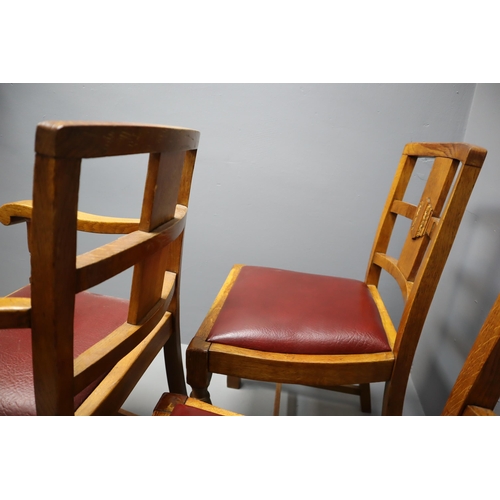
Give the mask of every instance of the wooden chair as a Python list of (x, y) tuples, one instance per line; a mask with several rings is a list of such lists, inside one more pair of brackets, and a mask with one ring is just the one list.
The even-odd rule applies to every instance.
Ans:
[[(494, 410), (500, 398), (500, 294), (489, 313), (477, 337), (454, 385), (443, 411), (442, 416), (496, 416)], [(187, 416), (239, 415), (213, 406), (196, 399), (165, 392), (155, 408), (154, 415), (159, 416)]]
[[(210, 402), (208, 388), (212, 373), (228, 375), (228, 386), (238, 387), (241, 378), (272, 382), (303, 385), (344, 391), (360, 395), (363, 411), (371, 411), (369, 383), (386, 382), (382, 412), (386, 415), (401, 415), (412, 361), (428, 311), (470, 195), (486, 155), (485, 149), (461, 143), (412, 143), (405, 146), (375, 237), (364, 282), (355, 280), (260, 267), (236, 265), (231, 271), (202, 325), (188, 347), (186, 356), (188, 384), (192, 387), (191, 397)], [(405, 308), (396, 330), (377, 288), (382, 269), (392, 276), (400, 287)], [(406, 202), (403, 198), (416, 162), (421, 157), (434, 159), (433, 166), (417, 206)], [(386, 254), (397, 216), (403, 216), (411, 220), (409, 231), (398, 259)]]
[(495, 416), (494, 409), (500, 397), (500, 294), (488, 315), (479, 333), (456, 381), (443, 411), (442, 416)]
[[(191, 182), (200, 132), (183, 128), (149, 125), (73, 122), (42, 122), (36, 130), (33, 200), (6, 204), (0, 208), (0, 221), (7, 225), (26, 221), (31, 259), (31, 284), (0, 301), (0, 415), (115, 415), (150, 363), (163, 347), (165, 356), (169, 390), (186, 395), (185, 381), (181, 360), (179, 325), (179, 287), (182, 246)], [(143, 202), (140, 220), (98, 216), (77, 212), (81, 159), (149, 153), (149, 158)], [(95, 294), (85, 291), (134, 266), (130, 301)], [(76, 246), (77, 230), (120, 235), (115, 240), (89, 252), (77, 256)]]

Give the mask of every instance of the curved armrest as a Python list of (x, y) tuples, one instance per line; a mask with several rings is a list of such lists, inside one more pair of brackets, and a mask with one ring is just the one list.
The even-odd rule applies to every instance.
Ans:
[(124, 218), (101, 216), (78, 211), (77, 216), (77, 229), (80, 231), (107, 234), (128, 234), (139, 229), (139, 219), (131, 218)]
[(0, 329), (9, 328), (28, 328), (31, 324), (31, 301), (29, 298), (11, 297), (2, 297), (0, 300)]
[(32, 209), (32, 200), (24, 200), (19, 202), (7, 203), (0, 207), (0, 222), (5, 225), (11, 225), (16, 224), (22, 222), (27, 222), (31, 219)]
[[(122, 218), (102, 216), (81, 212), (77, 212), (77, 229), (80, 231), (105, 234), (127, 234), (137, 230), (139, 226), (139, 219), (129, 218)], [(0, 207), (0, 222), (5, 225), (10, 225), (30, 221), (32, 214), (32, 200), (25, 200), (6, 204)]]

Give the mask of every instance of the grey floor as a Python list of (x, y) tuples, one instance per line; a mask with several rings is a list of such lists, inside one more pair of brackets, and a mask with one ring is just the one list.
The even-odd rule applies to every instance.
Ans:
[[(359, 407), (359, 399), (355, 396), (301, 386), (283, 385), (281, 397), (280, 416), (331, 416), (335, 415), (346, 416), (364, 416)], [(209, 388), (214, 405), (249, 416), (271, 416), (274, 408), (275, 384), (244, 380), (241, 388), (237, 390), (226, 388), (226, 377), (214, 374)], [(127, 400), (123, 408), (138, 415), (151, 415), (155, 405), (161, 394), (167, 390), (163, 359), (161, 354), (154, 361)], [(405, 403), (404, 416), (420, 416), (424, 414), (412, 382), (410, 380)], [(381, 414), (381, 405), (384, 383), (379, 383), (371, 385), (372, 399), (372, 412), (369, 416), (376, 416)], [(186, 346), (184, 344), (183, 349), (185, 353)]]

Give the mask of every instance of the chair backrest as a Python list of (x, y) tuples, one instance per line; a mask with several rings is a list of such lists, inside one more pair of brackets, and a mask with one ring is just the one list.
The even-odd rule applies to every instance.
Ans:
[[(29, 222), (29, 244), (31, 256), (31, 299), (3, 299), (4, 308), (0, 308), (0, 327), (7, 328), (31, 326), (32, 331), (33, 369), (37, 415), (70, 415), (74, 413), (73, 398), (102, 374), (110, 373), (83, 405), (82, 413), (94, 413), (99, 406), (103, 414), (123, 402), (125, 393), (137, 382), (145, 369), (146, 358), (157, 354), (173, 329), (165, 326), (169, 321), (178, 321), (176, 313), (183, 234), (199, 135), (198, 131), (181, 128), (151, 125), (79, 122), (44, 122), (38, 125), (36, 133), (32, 215), (30, 203), (2, 207), (2, 222), (11, 218), (10, 223), (25, 220)], [(140, 220), (118, 219), (94, 216), (77, 212), (81, 159), (150, 153)], [(107, 280), (134, 265), (127, 322), (97, 344), (73, 360), (73, 338), (75, 295)], [(77, 257), (77, 229), (95, 232), (126, 234), (113, 241)]]
[[(382, 268), (398, 282), (404, 301), (404, 307), (397, 331), (393, 329), (389, 334), (389, 339), (395, 355), (393, 375), (386, 386), (386, 399), (392, 391), (404, 394), (411, 365), (424, 323), (443, 269), (450, 251), (468, 201), (487, 153), (483, 148), (461, 143), (410, 143), (405, 146), (378, 228), (370, 257), (365, 280), (372, 289), (378, 285)], [(403, 199), (418, 158), (434, 158), (433, 165), (422, 192), (418, 205), (410, 204)], [(399, 259), (386, 254), (398, 215), (409, 218), (411, 222)]]
[(500, 397), (500, 296), (499, 294), (477, 337), (454, 385), (443, 411), (442, 416), (477, 415), (494, 415), (494, 409)]

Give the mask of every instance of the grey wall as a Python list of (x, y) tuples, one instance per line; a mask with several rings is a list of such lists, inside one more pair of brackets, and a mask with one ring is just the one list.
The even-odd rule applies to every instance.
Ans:
[[(194, 179), (185, 245), (182, 292), (182, 330), (185, 344), (192, 338), (231, 266), (237, 262), (340, 275), (362, 279), (379, 216), (404, 144), (413, 141), (463, 141), (465, 136), (485, 147), (489, 132), (479, 108), (487, 88), (480, 85), (473, 109), (475, 132), (466, 128), (476, 84), (190, 84), (0, 85), (0, 203), (31, 197), (34, 131), (37, 123), (46, 119), (70, 119), (147, 122), (192, 127), (201, 131), (201, 141)], [(436, 360), (435, 349), (449, 338), (449, 313), (468, 305), (474, 318), (488, 307), (496, 284), (489, 279), (498, 243), (491, 234), (498, 203), (493, 198), (495, 178), (483, 176), (476, 191), (473, 213), (468, 213), (459, 234), (457, 254), (445, 274), (447, 285), (440, 285), (430, 328), (441, 330), (420, 349), (430, 360), (414, 362), (420, 388), (429, 392), (429, 386), (437, 387), (428, 397), (420, 396), (431, 410), (441, 404), (442, 397), (468, 345), (469, 338), (460, 343), (460, 352), (444, 362)], [(115, 165), (119, 176), (91, 161), (83, 173), (80, 209), (111, 215), (137, 216), (144, 166), (139, 167), (135, 157)], [(23, 285), (28, 277), (28, 258), (23, 227), (0, 228), (0, 253), (2, 257), (0, 294)], [(127, 282), (119, 279), (101, 291), (127, 297)], [(462, 304), (456, 302), (456, 288), (466, 281)], [(82, 250), (96, 243), (85, 235), (78, 241)], [(424, 182), (425, 169), (415, 172), (415, 183)], [(480, 248), (474, 242), (479, 234), (484, 250), (478, 263)], [(474, 305), (478, 297), (485, 301)], [(484, 107), (491, 112), (488, 101)]]

